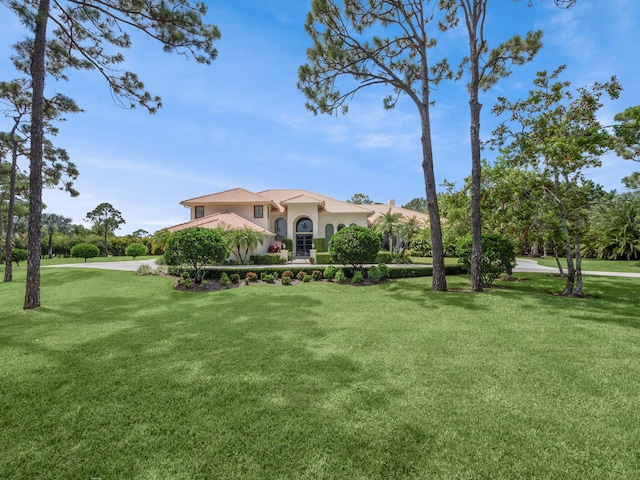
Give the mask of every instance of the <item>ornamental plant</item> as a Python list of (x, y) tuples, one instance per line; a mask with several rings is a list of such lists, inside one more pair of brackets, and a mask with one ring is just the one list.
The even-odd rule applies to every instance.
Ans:
[[(499, 234), (484, 234), (482, 237), (482, 247), (483, 253), (481, 261), (481, 282), (483, 287), (490, 287), (495, 279), (505, 272), (511, 272), (516, 263), (515, 246), (510, 240)], [(459, 256), (459, 262), (470, 270), (471, 264), (472, 240), (470, 236), (461, 240), (456, 246), (456, 250)]]
[(95, 245), (87, 243), (80, 243), (71, 248), (70, 253), (72, 257), (77, 258), (84, 258), (85, 262), (90, 258), (98, 257), (100, 253), (99, 248)]
[(361, 271), (356, 271), (353, 276), (351, 280), (351, 283), (355, 285), (355, 284), (359, 284), (363, 283), (363, 275)]
[(193, 278), (196, 283), (200, 283), (204, 275), (204, 266), (209, 265), (222, 263), (228, 256), (227, 243), (221, 232), (217, 229), (211, 229), (200, 227), (195, 227), (182, 230), (172, 233), (166, 244), (165, 251), (165, 259), (169, 265), (187, 265), (191, 267), (193, 274)]
[(141, 243), (133, 243), (126, 247), (125, 252), (125, 256), (131, 256), (134, 261), (136, 257), (141, 256), (147, 255), (148, 251), (148, 247)]
[(380, 238), (374, 231), (364, 227), (356, 226), (350, 226), (343, 229), (334, 234), (330, 242), (329, 249), (333, 260), (337, 263), (352, 265), (357, 270), (361, 269), (363, 264), (368, 263), (373, 263), (381, 246)]

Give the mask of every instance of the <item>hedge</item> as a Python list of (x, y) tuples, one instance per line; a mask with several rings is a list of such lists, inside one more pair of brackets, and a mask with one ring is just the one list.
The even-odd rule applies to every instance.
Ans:
[(268, 253), (266, 254), (261, 254), (251, 255), (249, 258), (252, 263), (256, 265), (276, 265), (280, 263), (280, 253), (274, 253), (270, 254)]

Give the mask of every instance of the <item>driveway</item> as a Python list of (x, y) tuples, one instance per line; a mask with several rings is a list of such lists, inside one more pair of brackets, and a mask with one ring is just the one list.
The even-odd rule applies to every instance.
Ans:
[[(537, 273), (560, 273), (557, 268), (539, 265), (536, 260), (531, 259), (517, 258), (517, 266), (512, 270), (516, 273), (520, 272)], [(640, 278), (640, 273), (622, 272), (613, 272), (591, 271), (582, 271), (582, 275), (605, 276), (627, 277)], [(566, 274), (566, 268), (564, 270)]]
[(71, 268), (81, 268), (102, 269), (109, 270), (132, 271), (136, 271), (142, 265), (149, 265), (153, 268), (155, 268), (155, 263), (156, 259), (148, 259), (146, 260), (134, 260), (110, 262), (92, 262), (56, 265), (46, 266), (46, 268), (54, 268), (58, 267)]

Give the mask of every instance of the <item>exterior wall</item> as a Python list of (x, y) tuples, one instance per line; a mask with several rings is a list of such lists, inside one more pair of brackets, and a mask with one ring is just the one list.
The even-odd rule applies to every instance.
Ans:
[(364, 227), (368, 227), (368, 215), (365, 213), (344, 213), (340, 214), (324, 213), (326, 214), (320, 214), (319, 224), (320, 222), (320, 230), (317, 236), (321, 238), (325, 238), (325, 228), (327, 224), (332, 224), (334, 228), (334, 235), (338, 230), (338, 225), (343, 224), (346, 226), (353, 224)]
[[(204, 205), (204, 215), (206, 216), (219, 213), (231, 212), (254, 223), (271, 232), (272, 224), (270, 217), (270, 212), (271, 208), (270, 204), (263, 204), (263, 218), (254, 218), (254, 204), (215, 204), (211, 205)], [(195, 220), (195, 207), (190, 208), (190, 219)]]

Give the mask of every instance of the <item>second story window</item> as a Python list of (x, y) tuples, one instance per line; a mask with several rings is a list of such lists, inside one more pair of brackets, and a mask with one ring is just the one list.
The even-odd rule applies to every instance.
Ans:
[(195, 219), (204, 217), (204, 206), (196, 206), (195, 209)]
[(263, 205), (254, 205), (254, 218), (263, 218)]

